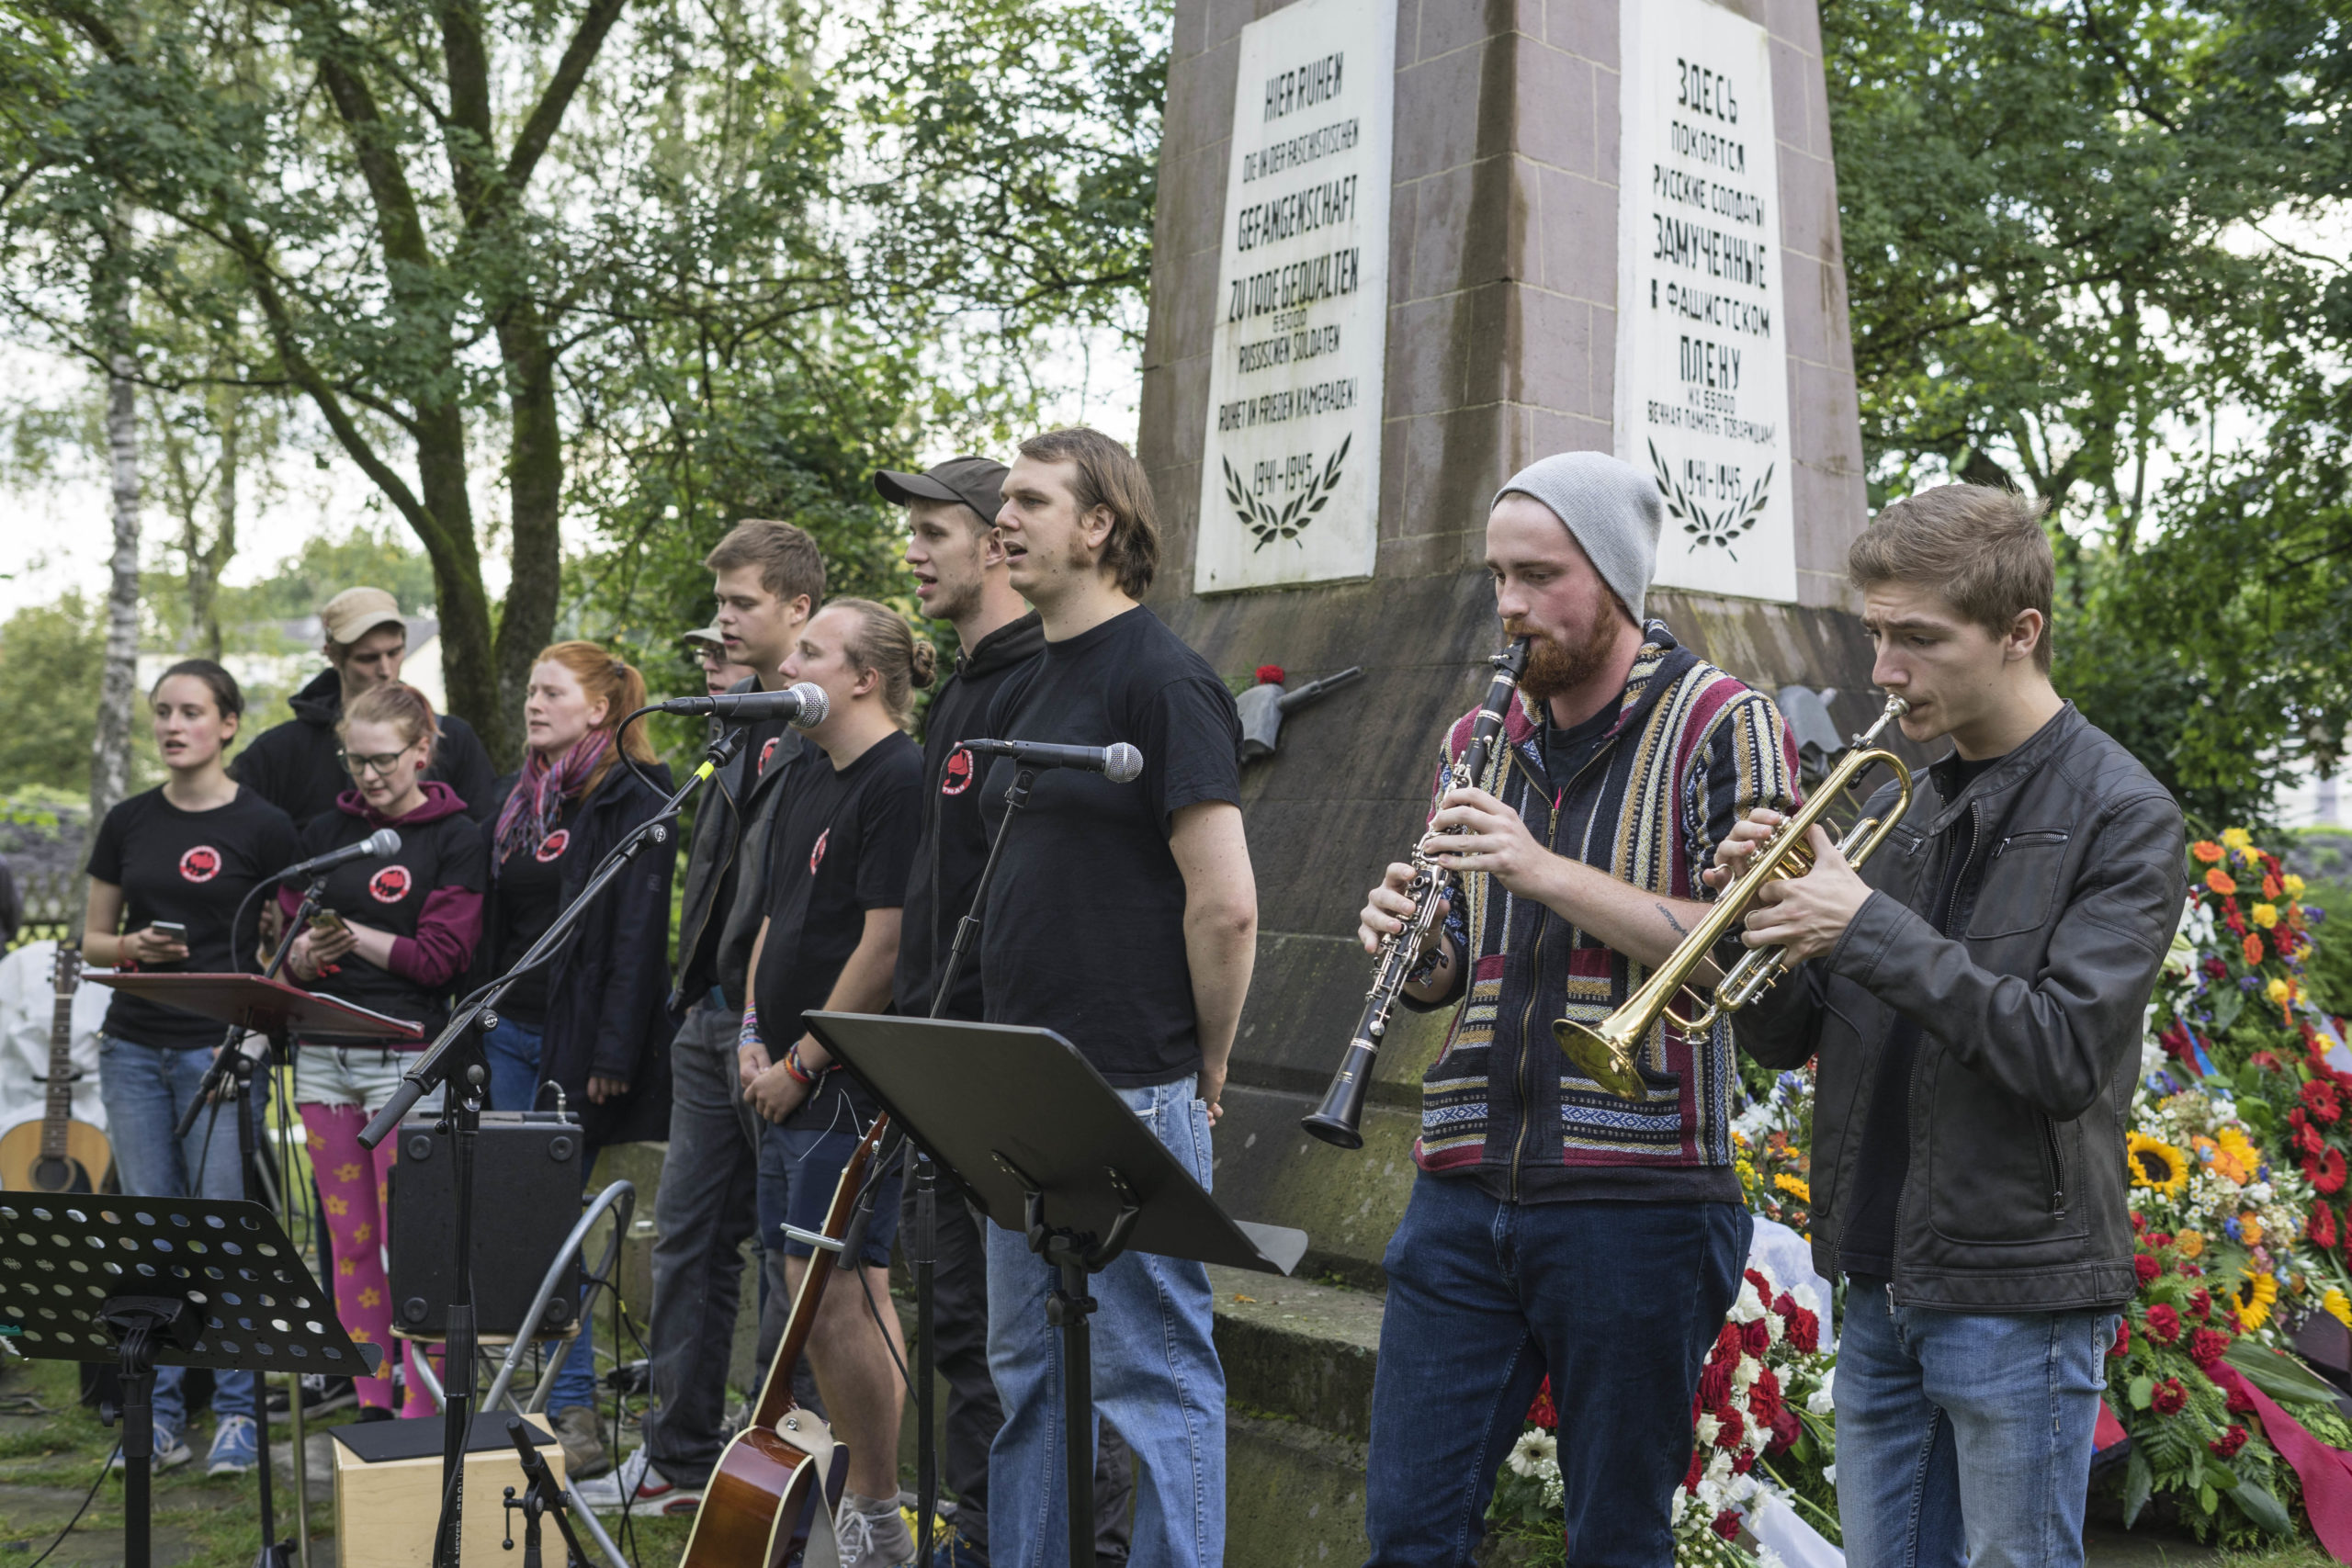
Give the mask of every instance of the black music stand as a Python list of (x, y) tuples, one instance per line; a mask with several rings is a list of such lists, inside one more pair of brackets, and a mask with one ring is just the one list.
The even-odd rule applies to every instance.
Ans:
[(121, 1445), (125, 1464), (126, 1561), (130, 1568), (150, 1568), (153, 1375), (158, 1365), (371, 1376), (382, 1355), (381, 1348), (352, 1343), (294, 1247), (266, 1207), (247, 1201), (135, 1196), (56, 1197), (0, 1194), (0, 1332), (27, 1358), (117, 1363), (122, 1382)]
[(1094, 1563), (1092, 1405), (1087, 1278), (1129, 1249), (1286, 1276), (1306, 1252), (1307, 1236), (1295, 1229), (1252, 1224), (1228, 1216), (1074, 1047), (1048, 1029), (811, 1010), (802, 1020), (818, 1039), (978, 1202), (994, 1224), (1027, 1235), (1031, 1247), (1058, 1269), (1059, 1284), (1047, 1300), (1047, 1320), (1063, 1332), (1069, 1557), (1073, 1568)]

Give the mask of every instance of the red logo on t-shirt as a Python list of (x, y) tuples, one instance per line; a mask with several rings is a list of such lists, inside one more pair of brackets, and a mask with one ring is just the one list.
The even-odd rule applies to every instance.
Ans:
[(200, 845), (188, 849), (179, 860), (179, 874), (187, 881), (199, 884), (209, 881), (220, 872), (223, 863), (221, 854), (212, 847)]
[(959, 748), (952, 753), (943, 771), (941, 790), (944, 795), (957, 795), (968, 789), (974, 781), (975, 766), (971, 753), (966, 749)]
[(827, 849), (830, 833), (830, 828), (820, 833), (812, 849), (809, 860), (809, 870), (812, 875), (817, 873)]
[(781, 737), (771, 737), (763, 744), (760, 754), (757, 769), (759, 774), (763, 776)]
[(411, 874), (406, 867), (395, 864), (385, 867), (375, 874), (368, 883), (368, 892), (378, 902), (388, 904), (397, 903), (407, 896), (411, 887)]
[(542, 863), (550, 863), (560, 858), (568, 847), (569, 830), (565, 829), (559, 829), (548, 835), (537, 851), (534, 858)]

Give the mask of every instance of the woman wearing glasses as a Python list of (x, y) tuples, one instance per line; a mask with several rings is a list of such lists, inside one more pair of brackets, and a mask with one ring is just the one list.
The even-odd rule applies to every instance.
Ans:
[[(388, 1138), (372, 1152), (360, 1145), (357, 1134), (395, 1089), (412, 1057), (446, 1022), (447, 994), (470, 964), (481, 931), (485, 856), (481, 830), (466, 814), (467, 805), (447, 784), (420, 777), (430, 762), (437, 727), (430, 702), (406, 684), (390, 683), (361, 694), (345, 707), (338, 727), (344, 764), (355, 785), (303, 830), (301, 857), (324, 854), (390, 826), (401, 840), (392, 856), (348, 861), (327, 874), (322, 908), (296, 940), (288, 960), (294, 979), (311, 990), (416, 1024), (418, 1038), (393, 1045), (322, 1036), (303, 1038), (296, 1061), (294, 1091), (333, 1245), (337, 1314), (354, 1339), (390, 1347), (391, 1313), (383, 1261), (385, 1185), (398, 1140)], [(392, 1414), (390, 1375), (355, 1380), (364, 1420)], [(406, 1416), (432, 1415), (434, 1404), (414, 1368), (414, 1347), (404, 1344)], [(288, 919), (298, 912), (301, 889), (288, 886), (278, 897)]]

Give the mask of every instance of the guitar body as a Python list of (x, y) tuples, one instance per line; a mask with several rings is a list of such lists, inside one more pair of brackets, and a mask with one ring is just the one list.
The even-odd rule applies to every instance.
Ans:
[[(796, 1411), (785, 1417), (778, 1431), (753, 1426), (732, 1438), (711, 1474), (681, 1560), (683, 1568), (780, 1568), (807, 1551), (821, 1507), (826, 1527), (820, 1533), (828, 1547), (831, 1544), (831, 1519), (845, 1482), (848, 1450), (832, 1441), (827, 1425), (808, 1411)], [(808, 1568), (818, 1568), (811, 1556), (802, 1557)]]
[(73, 1117), (72, 1092), (79, 1075), (72, 1061), (72, 1007), (80, 975), (80, 956), (74, 944), (61, 942), (54, 956), (52, 1024), (44, 1113), (0, 1132), (0, 1190), (57, 1193), (95, 1193), (105, 1189), (113, 1168), (110, 1145), (105, 1133)]
[[(836, 1270), (834, 1257), (820, 1250), (809, 1262), (749, 1426), (728, 1445), (707, 1483), (678, 1568), (784, 1568), (798, 1552), (804, 1568), (838, 1568), (832, 1523), (845, 1483), (849, 1450), (834, 1440), (828, 1424), (794, 1404), (790, 1373), (805, 1349), (828, 1280)], [(877, 1115), (846, 1164), (828, 1211), (823, 1235), (837, 1241), (846, 1235), (866, 1170), (888, 1130), (889, 1117)]]
[(103, 1190), (113, 1165), (110, 1145), (105, 1133), (86, 1123), (69, 1119), (62, 1126), (63, 1152), (58, 1155), (44, 1154), (45, 1130), (43, 1120), (35, 1117), (0, 1133), (0, 1190), (57, 1193), (95, 1193)]

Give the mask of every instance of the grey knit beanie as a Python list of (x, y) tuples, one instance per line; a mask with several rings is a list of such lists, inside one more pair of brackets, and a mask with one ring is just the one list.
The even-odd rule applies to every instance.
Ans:
[(1663, 503), (1656, 482), (1630, 465), (1600, 452), (1577, 451), (1544, 457), (1518, 471), (1495, 495), (1495, 504), (1513, 492), (1525, 494), (1547, 507), (1567, 528), (1605, 581), (1625, 604), (1637, 624), (1644, 622), (1645, 595), (1655, 570), (1657, 542), (1663, 520)]

